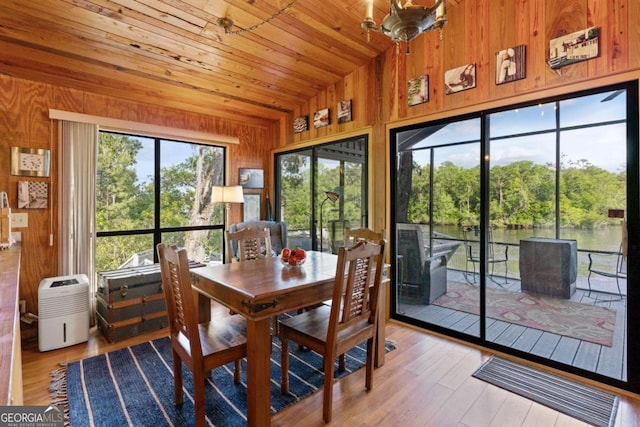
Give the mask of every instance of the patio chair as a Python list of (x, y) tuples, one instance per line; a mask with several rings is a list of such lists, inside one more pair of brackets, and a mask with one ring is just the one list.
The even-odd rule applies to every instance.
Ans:
[[(447, 282), (447, 251), (435, 253), (428, 257), (421, 224), (405, 224), (397, 223), (396, 227), (397, 237), (397, 261), (398, 269), (397, 288), (400, 292), (404, 291), (406, 295), (413, 291), (417, 293), (421, 303), (430, 304), (446, 292)], [(397, 295), (398, 300), (401, 295)]]
[[(338, 259), (331, 307), (323, 305), (280, 322), (281, 354), (281, 393), (288, 393), (289, 387), (288, 373), (289, 359), (288, 342), (291, 340), (322, 355), (324, 372), (323, 397), (323, 418), (326, 423), (331, 422), (335, 363), (335, 358), (366, 340), (367, 346), (365, 385), (367, 390), (372, 388), (377, 321), (378, 295), (382, 279), (383, 257), (386, 241), (380, 240), (377, 244), (363, 240), (350, 248), (341, 246), (338, 251)], [(340, 358), (339, 369), (344, 370), (344, 359)]]
[(593, 291), (591, 281), (592, 275), (599, 275), (607, 278), (611, 278), (615, 279), (618, 293), (618, 298), (612, 299), (596, 299), (596, 302), (602, 302), (621, 301), (623, 297), (620, 285), (620, 280), (627, 280), (627, 260), (622, 251), (622, 246), (617, 253), (609, 254), (591, 252), (587, 254), (589, 260), (587, 281), (589, 289), (588, 297), (593, 298), (591, 295)]
[[(495, 243), (492, 236), (492, 232), (490, 228), (489, 233), (489, 240), (487, 258), (487, 262), (490, 267), (490, 272), (488, 276), (492, 281), (502, 287), (508, 284), (508, 252), (509, 246), (504, 244)], [(465, 267), (464, 276), (467, 281), (472, 284), (476, 284), (476, 274), (480, 272), (475, 267), (481, 262), (480, 253), (480, 243), (479, 238), (480, 230), (478, 226), (469, 226), (463, 228), (463, 235), (465, 250)], [(504, 281), (498, 282), (495, 278), (495, 264), (504, 263)]]
[(193, 374), (193, 397), (195, 409), (195, 426), (205, 426), (205, 380), (211, 370), (235, 361), (234, 382), (241, 383), (240, 360), (247, 355), (246, 336), (246, 322), (241, 316), (237, 315), (216, 319), (215, 324), (211, 322), (199, 324), (195, 297), (192, 288), (186, 251), (160, 243), (157, 247), (170, 330), (174, 378), (174, 398), (176, 406), (183, 403), (183, 383), (182, 368), (183, 362)]
[(588, 253), (589, 262), (588, 269), (589, 273), (587, 278), (589, 290), (588, 297), (593, 298), (591, 296), (592, 290), (591, 279), (592, 275), (599, 275), (608, 278), (615, 278), (618, 294), (618, 298), (610, 299), (596, 299), (595, 303), (604, 302), (619, 301), (623, 299), (620, 284), (620, 280), (627, 280), (627, 264), (628, 236), (626, 220), (622, 225), (622, 240), (618, 252), (613, 254), (600, 252), (594, 252)]

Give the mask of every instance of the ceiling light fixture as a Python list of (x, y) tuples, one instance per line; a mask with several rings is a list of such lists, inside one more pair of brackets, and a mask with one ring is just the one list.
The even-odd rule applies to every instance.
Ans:
[(437, 0), (435, 4), (431, 7), (417, 5), (413, 5), (411, 0), (407, 0), (403, 6), (396, 0), (390, 0), (390, 8), (389, 13), (383, 20), (379, 27), (373, 19), (373, 0), (367, 0), (367, 6), (364, 20), (361, 25), (367, 32), (367, 37), (369, 41), (369, 34), (372, 30), (386, 35), (392, 39), (397, 45), (401, 42), (406, 42), (406, 54), (410, 54), (409, 42), (420, 34), (427, 31), (439, 29), (441, 33), (440, 36), (442, 40), (442, 27), (447, 23), (445, 6), (446, 0)]

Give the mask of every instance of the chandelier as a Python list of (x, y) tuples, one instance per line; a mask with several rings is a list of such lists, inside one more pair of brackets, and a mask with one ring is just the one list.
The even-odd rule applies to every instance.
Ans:
[(372, 30), (387, 35), (397, 44), (401, 42), (406, 42), (406, 54), (410, 54), (409, 42), (423, 32), (438, 29), (440, 29), (442, 38), (442, 27), (447, 23), (445, 7), (446, 0), (436, 0), (436, 3), (431, 7), (417, 5), (413, 5), (411, 0), (407, 0), (403, 6), (396, 0), (390, 0), (390, 8), (389, 13), (383, 20), (381, 25), (378, 27), (373, 19), (373, 0), (367, 0), (367, 6), (364, 20), (361, 25), (367, 32), (367, 37), (369, 41), (369, 32)]

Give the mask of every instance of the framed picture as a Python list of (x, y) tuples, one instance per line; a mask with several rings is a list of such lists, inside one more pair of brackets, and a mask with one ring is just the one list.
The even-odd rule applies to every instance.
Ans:
[(304, 115), (305, 116), (300, 116), (294, 119), (293, 125), (294, 129), (294, 133), (300, 133), (308, 130), (308, 116)]
[(317, 128), (328, 126), (330, 122), (330, 113), (329, 108), (325, 108), (314, 113), (314, 127)]
[(352, 103), (351, 99), (345, 100), (339, 102), (337, 106), (337, 118), (338, 124), (341, 124), (352, 121)]
[(446, 71), (444, 76), (445, 84), (445, 93), (450, 94), (477, 87), (476, 86), (476, 64), (468, 64), (457, 68)]
[(47, 182), (41, 181), (18, 181), (18, 209), (43, 209), (48, 207), (48, 186)]
[(260, 214), (261, 198), (260, 194), (244, 194), (244, 204), (243, 221), (249, 221), (260, 220)]
[(264, 173), (263, 169), (239, 168), (239, 183), (243, 188), (254, 189), (262, 189), (264, 186)]
[(31, 148), (11, 147), (11, 175), (18, 175), (27, 176), (48, 177), (49, 175), (50, 161), (50, 151), (45, 149), (35, 149)]
[(526, 76), (525, 53), (526, 48), (524, 44), (517, 46), (504, 49), (496, 53), (496, 83), (497, 85), (525, 78)]
[(579, 62), (597, 57), (599, 53), (599, 27), (591, 27), (580, 31), (550, 40), (549, 45), (549, 64), (552, 69), (557, 69), (561, 67)]
[(408, 86), (407, 99), (408, 97), (408, 105), (411, 106), (417, 105), (423, 103), (428, 102), (429, 97), (428, 75), (423, 75), (416, 78), (409, 79), (407, 84)]

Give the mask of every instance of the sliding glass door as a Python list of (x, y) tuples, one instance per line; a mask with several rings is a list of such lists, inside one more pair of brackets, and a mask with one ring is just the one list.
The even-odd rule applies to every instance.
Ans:
[(392, 156), (396, 161), (392, 173), (392, 208), (394, 272), (393, 317), (540, 362), (582, 374), (623, 387), (628, 387), (629, 374), (627, 333), (636, 301), (627, 287), (628, 265), (632, 265), (635, 255), (627, 230), (640, 219), (637, 205), (638, 179), (637, 88), (633, 85), (622, 85), (419, 125), (392, 131)]
[(276, 218), (287, 223), (288, 229), (288, 246), (334, 253), (344, 242), (344, 230), (367, 225), (367, 137), (358, 137), (298, 150), (280, 153), (275, 156), (276, 172), (276, 190), (275, 194)]

